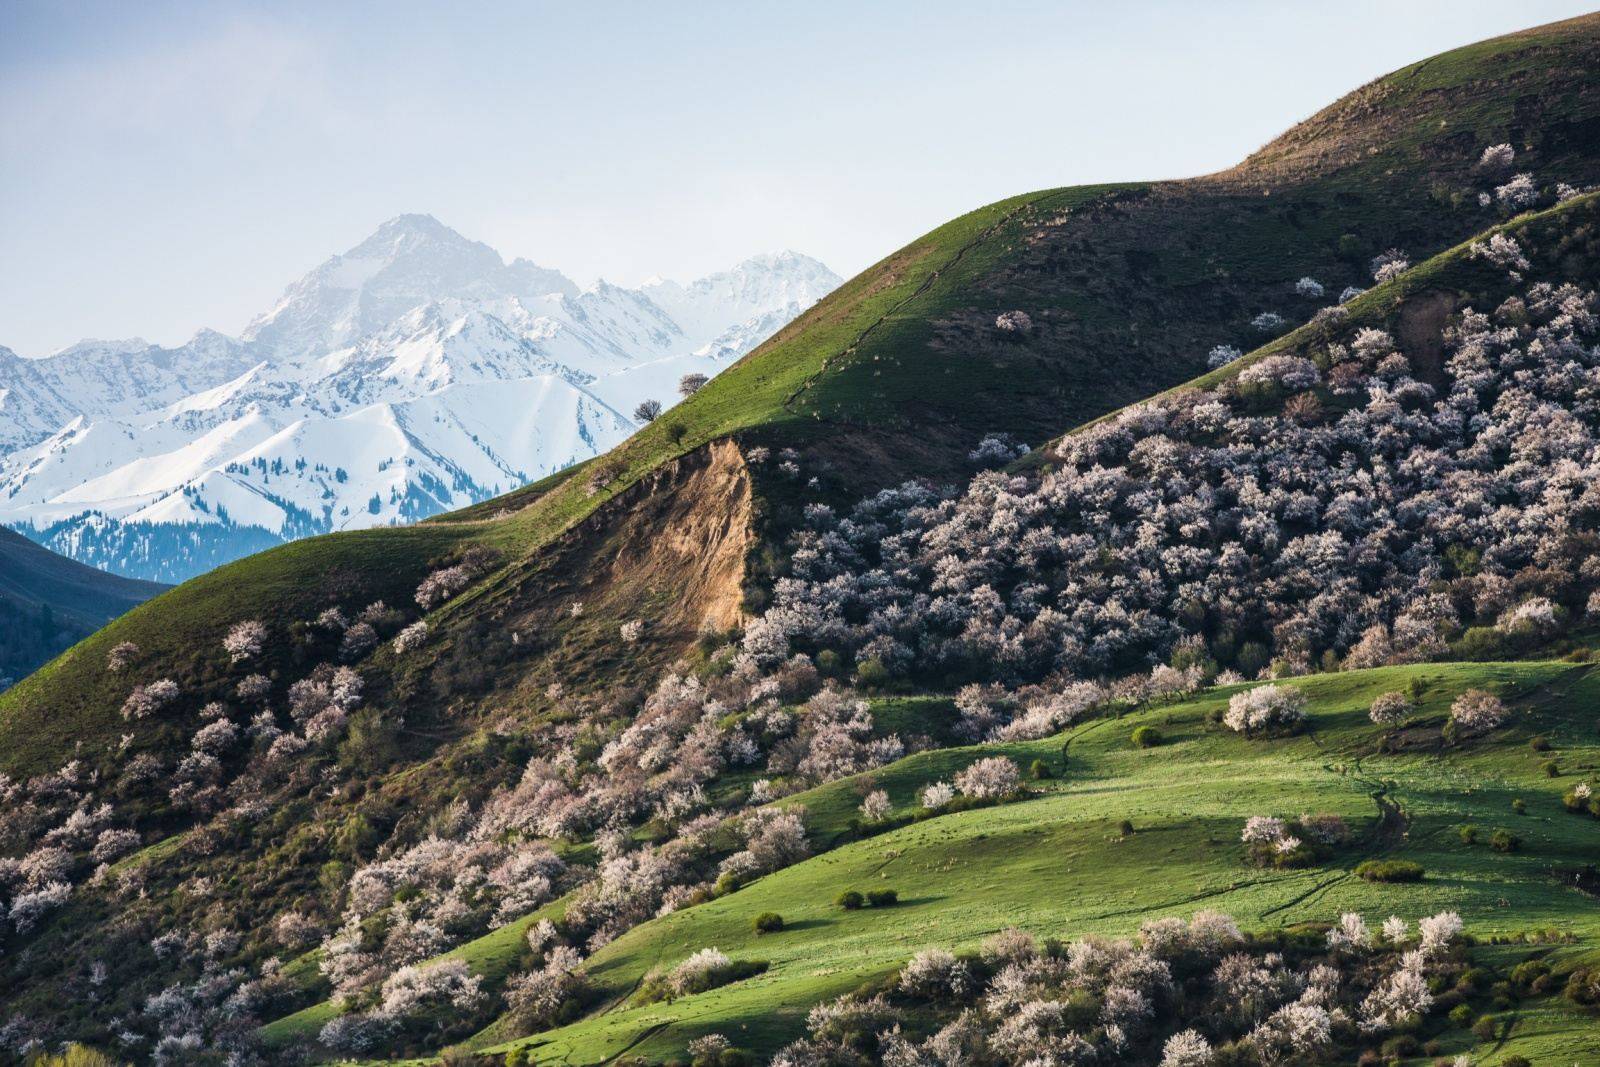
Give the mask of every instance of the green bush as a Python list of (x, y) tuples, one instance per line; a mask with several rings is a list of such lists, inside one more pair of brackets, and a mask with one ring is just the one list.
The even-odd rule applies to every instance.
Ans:
[(1384, 1041), (1381, 1047), (1381, 1051), (1386, 1058), (1403, 1058), (1417, 1055), (1420, 1051), (1420, 1044), (1415, 1036), (1408, 1034), (1399, 1034)]
[(757, 915), (753, 921), (753, 927), (757, 935), (780, 932), (784, 927), (784, 921), (779, 913), (769, 911)]
[(1550, 760), (1545, 762), (1541, 765), (1541, 769), (1546, 776), (1550, 778), (1560, 777), (1561, 773), (1559, 763), (1555, 760)]
[(1123, 819), (1119, 825), (1119, 834), (1123, 837), (1128, 837), (1133, 835), (1135, 831), (1133, 823), (1127, 819)]
[(1537, 993), (1548, 992), (1550, 985), (1550, 966), (1542, 960), (1527, 960), (1515, 966), (1510, 973), (1510, 981), (1522, 991)]
[(1513, 1054), (1501, 1060), (1501, 1067), (1532, 1067), (1531, 1061), (1526, 1057), (1519, 1054)]
[(1478, 1019), (1472, 1028), (1472, 1033), (1482, 1041), (1493, 1040), (1498, 1034), (1498, 1023), (1494, 1016), (1486, 1015)]
[(1459, 836), (1462, 843), (1468, 845), (1476, 843), (1479, 831), (1477, 825), (1467, 824), (1461, 826), (1458, 831)]
[(1131, 739), (1132, 743), (1138, 748), (1152, 748), (1160, 745), (1164, 739), (1158, 729), (1149, 725), (1141, 725), (1132, 732)]
[(848, 890), (839, 894), (834, 901), (836, 905), (846, 910), (857, 910), (863, 906), (864, 899), (861, 893), (853, 890)]
[(865, 897), (872, 907), (885, 907), (894, 906), (898, 901), (897, 891), (891, 888), (869, 890)]
[(890, 679), (890, 673), (885, 665), (879, 660), (875, 658), (870, 658), (858, 663), (856, 670), (856, 676), (861, 685), (869, 689), (880, 688), (888, 683)]
[(1030, 766), (1030, 774), (1033, 779), (1038, 780), (1050, 779), (1052, 774), (1047, 764), (1041, 759), (1034, 759)]
[(1451, 648), (1451, 658), (1460, 660), (1481, 661), (1490, 661), (1513, 658), (1516, 650), (1515, 643), (1509, 636), (1492, 626), (1468, 628)]
[(1470, 1026), (1476, 1016), (1470, 1005), (1464, 1004), (1459, 1004), (1449, 1011), (1448, 1019), (1454, 1027), (1465, 1029)]
[(1576, 785), (1563, 794), (1563, 804), (1567, 811), (1580, 814), (1585, 814), (1589, 812), (1589, 802), (1593, 795), (1584, 797)]
[(1526, 803), (1522, 798), (1517, 798), (1512, 801), (1512, 808), (1513, 812), (1520, 815), (1525, 814), (1526, 810)]
[(1549, 751), (1551, 747), (1551, 743), (1547, 737), (1543, 735), (1538, 735), (1529, 740), (1529, 746), (1532, 751), (1539, 752)]
[(1357, 876), (1370, 882), (1398, 883), (1417, 882), (1423, 879), (1425, 871), (1422, 865), (1412, 861), (1402, 860), (1366, 860), (1354, 868)]
[(1503, 829), (1498, 829), (1491, 835), (1490, 846), (1494, 851), (1502, 853), (1511, 853), (1521, 848), (1521, 838)]

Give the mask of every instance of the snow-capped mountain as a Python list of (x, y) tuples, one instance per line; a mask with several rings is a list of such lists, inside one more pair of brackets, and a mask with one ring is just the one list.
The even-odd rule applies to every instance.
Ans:
[(235, 339), (207, 330), (173, 350), (138, 342), (85, 342), (43, 359), (26, 359), (0, 347), (0, 521), (67, 555), (130, 576), (176, 581), (277, 542), (318, 532), (409, 521), (498, 494), (605, 450), (635, 431), (631, 410), (647, 397), (671, 405), (682, 374), (713, 374), (775, 332), (841, 281), (821, 263), (792, 252), (760, 256), (687, 285), (657, 280), (633, 290), (602, 282), (583, 290), (559, 272), (522, 260), (510, 262), (427, 216), (407, 215), (388, 221), (364, 242), (310, 271)]

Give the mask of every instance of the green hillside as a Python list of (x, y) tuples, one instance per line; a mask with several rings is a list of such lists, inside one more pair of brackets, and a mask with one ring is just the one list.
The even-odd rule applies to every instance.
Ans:
[[(863, 273), (612, 453), (493, 501), (416, 525), (308, 538), (220, 568), (141, 604), (0, 695), (0, 996), (7, 1049), (77, 1039), (141, 1062), (433, 1062), (688, 1063), (690, 1042), (714, 1033), (762, 1058), (806, 1034), (808, 1011), (843, 994), (888, 994), (917, 1041), (951, 1021), (943, 1005), (895, 996), (890, 979), (925, 946), (967, 954), (1010, 925), (1062, 941), (1135, 934), (1144, 920), (1215, 908), (1303, 963), (1341, 913), (1463, 916), (1477, 985), (1436, 969), (1440, 1006), (1373, 1037), (1344, 1018), (1325, 1062), (1411, 1035), (1376, 1060), (1419, 1064), (1465, 1052), (1474, 1063), (1600, 1063), (1586, 975), (1595, 953), (1595, 819), (1565, 810), (1562, 796), (1597, 773), (1600, 499), (1592, 490), (1596, 288), (1600, 273), (1600, 15), (1462, 48), (1378, 79), (1216, 176), (1026, 193), (947, 223)], [(1247, 818), (1337, 814), (1354, 835), (1297, 866), (1252, 865), (1239, 836)], [(1311, 562), (1270, 591), (1317, 618), (1253, 617), (1203, 582), (1287, 545)], [(1042, 772), (1006, 801), (920, 812), (920, 791), (994, 755)], [(1243, 737), (1218, 721), (1247, 676), (1305, 692), (1304, 729)], [(756, 972), (709, 991), (645, 1001), (683, 959), (714, 946)], [(1177, 1015), (1224, 1034), (1175, 993), (1166, 1015), (1123, 1047), (1099, 1020), (1077, 1026), (1127, 1062), (1154, 1063)], [(1511, 723), (1468, 737), (1445, 725), (1458, 696), (1477, 688), (1504, 699)], [(1431, 460), (1462, 513), (1380, 498)], [(1151, 544), (1205, 572), (1160, 607), (1123, 605), (1163, 587)], [(1532, 176), (1528, 198), (1500, 196), (1480, 157), (1504, 143)], [(1108, 433), (1102, 420), (1151, 399), (1174, 405), (1161, 429)], [(1000, 474), (968, 456), (990, 434), (1036, 447)], [(1005, 730), (1088, 686), (1066, 729)], [(1420, 863), (1421, 881), (1377, 884), (1354, 873), (1371, 858)], [(1391, 690), (1417, 703), (1404, 725), (1375, 726), (1367, 709)], [(1174, 488), (1203, 455), (1238, 460), (1215, 484)], [(862, 1032), (830, 1062), (876, 1062), (878, 1034)], [(942, 643), (900, 640), (924, 619), (966, 630)], [(839, 893), (888, 888), (895, 905), (841, 909)], [(971, 685), (1006, 710), (973, 726)], [(886, 789), (892, 813), (863, 824), (859, 805)], [(1375, 285), (1373, 260), (1393, 248), (1409, 260)], [(1345, 415), (1371, 419), (1360, 449), (1340, 434)], [(1186, 678), (1176, 699), (1151, 695), (1162, 670)], [(1286, 442), (1279, 461), (1247, 466), (1261, 440)], [(1394, 349), (1350, 358), (1367, 327)], [(1363, 510), (1382, 503), (1401, 516), (1373, 532)], [(1089, 615), (1114, 600), (1127, 634)], [(1249, 354), (1208, 372), (1217, 345)], [(1281, 496), (1269, 531), (1250, 508)], [(782, 915), (782, 932), (755, 933), (762, 912)], [(1304, 382), (1258, 378), (1275, 360)], [(1206, 391), (1209, 423), (1181, 403)], [(1477, 346), (1486, 369), (1446, 358)], [(1145, 518), (1144, 546), (1116, 551)], [(1057, 525), (1017, 533), (1052, 507)], [(1183, 514), (1233, 492), (1215, 514)]]
[[(1224, 706), (1230, 689), (1079, 726), (1065, 735), (1023, 745), (943, 750), (912, 757), (870, 775), (902, 812), (916, 809), (917, 791), (981, 756), (1002, 752), (1024, 766), (1043, 759), (1057, 777), (1029, 784), (1029, 798), (999, 807), (942, 816), (851, 843), (763, 879), (733, 895), (641, 926), (594, 956), (589, 969), (618, 1007), (526, 1041), (537, 1062), (604, 1063), (625, 1051), (646, 1060), (670, 1056), (703, 1032), (721, 1032), (764, 1054), (803, 1032), (805, 1009), (897, 970), (914, 951), (931, 945), (972, 952), (983, 938), (1015, 925), (1044, 938), (1131, 934), (1147, 919), (1217, 908), (1252, 930), (1331, 923), (1347, 910), (1374, 918), (1455, 909), (1478, 939), (1521, 941), (1555, 929), (1573, 938), (1554, 947), (1507, 944), (1486, 955), (1504, 968), (1531, 955), (1565, 967), (1598, 961), (1594, 901), (1562, 877), (1592, 863), (1600, 829), (1562, 809), (1561, 795), (1600, 758), (1591, 711), (1600, 695), (1600, 674), (1564, 663), (1508, 665), (1437, 664), (1314, 678), (1301, 682), (1311, 701), (1311, 729), (1286, 741), (1253, 742), (1230, 736), (1207, 717)], [(1434, 742), (1387, 754), (1365, 712), (1378, 693), (1405, 688), (1415, 679), (1425, 687), (1415, 729), (1438, 728), (1453, 697), (1469, 687), (1488, 687), (1512, 699), (1519, 725), (1490, 744), (1442, 752)], [(1358, 842), (1329, 862), (1301, 870), (1261, 871), (1245, 865), (1238, 833), (1249, 815), (1335, 812), (1360, 829)], [(1501, 1013), (1510, 1036), (1495, 1052), (1527, 1055), (1536, 1063), (1598, 1063), (1593, 1016), (1553, 998), (1533, 996)], [(628, 1007), (626, 996), (650, 968), (675, 962), (709, 944), (736, 958), (768, 959), (771, 968), (755, 978), (664, 1005)], [(859, 801), (858, 782), (847, 779), (798, 796), (823, 834), (846, 825)], [(1404, 857), (1427, 868), (1424, 882), (1399, 887), (1362, 881), (1352, 873), (1358, 862), (1376, 856)], [(894, 908), (844, 912), (832, 903), (841, 890), (897, 889)], [(1481, 1053), (1483, 1042), (1446, 1025), (1438, 1038), (1445, 1053)], [(1128, 742), (1133, 730), (1148, 723), (1168, 738), (1160, 748), (1137, 749)], [(784, 932), (757, 936), (750, 921), (765, 910), (784, 916)], [(1523, 839), (1516, 853), (1494, 853), (1486, 839), (1501, 827)], [(1462, 825), (1478, 825), (1483, 840), (1462, 844)], [(1388, 804), (1398, 809), (1396, 827), (1379, 820)], [(1541, 766), (1552, 759), (1566, 770), (1551, 778)], [(1550, 749), (1531, 751), (1534, 736), (1548, 740)]]

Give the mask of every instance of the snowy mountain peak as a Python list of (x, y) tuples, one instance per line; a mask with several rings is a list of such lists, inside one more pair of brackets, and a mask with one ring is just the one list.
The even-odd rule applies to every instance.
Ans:
[(391, 218), (355, 247), (324, 262), (288, 289), (275, 307), (246, 326), (243, 337), (290, 358), (343, 346), (384, 328), (418, 305), (448, 299), (536, 298), (551, 293), (576, 293), (576, 285), (559, 273), (521, 259), (508, 266), (493, 248), (465, 237), (428, 215), (414, 214)]
[(178, 580), (281, 540), (336, 529), (405, 522), (494, 495), (607, 450), (637, 428), (627, 416), (645, 398), (671, 405), (683, 374), (715, 374), (832, 290), (840, 280), (815, 260), (790, 252), (761, 255), (686, 285), (664, 281), (632, 289), (602, 281), (584, 291), (559, 272), (519, 258), (508, 265), (494, 249), (461, 235), (429, 215), (401, 215), (299, 279), (237, 339), (206, 329), (173, 350), (138, 341), (86, 341), (45, 359), (24, 359), (0, 348), (0, 521), (82, 561), (128, 575)]

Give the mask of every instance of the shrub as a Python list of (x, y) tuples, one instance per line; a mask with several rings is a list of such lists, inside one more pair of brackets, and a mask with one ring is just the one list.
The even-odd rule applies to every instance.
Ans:
[(1541, 769), (1546, 776), (1552, 778), (1561, 777), (1561, 772), (1559, 764), (1556, 760), (1548, 760), (1541, 764)]
[(1569, 812), (1578, 813), (1588, 813), (1593, 791), (1587, 783), (1580, 782), (1563, 795), (1563, 805)]
[(1041, 759), (1034, 759), (1030, 766), (1030, 776), (1035, 780), (1044, 780), (1052, 778), (1052, 774), (1047, 764)]
[(869, 890), (866, 895), (867, 902), (874, 907), (887, 907), (894, 906), (898, 901), (897, 891), (891, 888)]
[(897, 983), (901, 989), (913, 996), (931, 999), (941, 999), (954, 996), (958, 997), (967, 992), (971, 984), (971, 976), (967, 965), (947, 951), (940, 949), (926, 949), (917, 953), (901, 971)]
[(1517, 851), (1521, 845), (1521, 840), (1518, 836), (1503, 829), (1498, 829), (1490, 836), (1490, 846), (1495, 852), (1506, 853)]
[(1448, 1018), (1453, 1026), (1464, 1029), (1470, 1026), (1476, 1016), (1470, 1005), (1464, 1004), (1459, 1004), (1449, 1011)]
[(1122, 837), (1128, 837), (1133, 835), (1135, 831), (1133, 823), (1127, 819), (1123, 819), (1119, 825), (1119, 832)]
[(845, 910), (856, 910), (862, 908), (864, 901), (862, 894), (853, 890), (848, 890), (839, 894), (835, 899), (834, 903)]
[(768, 911), (757, 915), (753, 921), (753, 928), (758, 935), (780, 932), (784, 927), (784, 921), (780, 914)]
[(1420, 1050), (1420, 1044), (1415, 1036), (1408, 1034), (1400, 1034), (1385, 1040), (1381, 1047), (1381, 1051), (1386, 1058), (1403, 1058), (1417, 1055)]
[(869, 689), (881, 688), (889, 682), (891, 676), (889, 671), (882, 661), (876, 658), (870, 657), (859, 662), (856, 669), (856, 676), (861, 685)]
[(1519, 1054), (1513, 1054), (1506, 1057), (1500, 1061), (1501, 1067), (1532, 1067), (1531, 1061), (1526, 1057)]
[(1549, 738), (1543, 735), (1539, 735), (1530, 739), (1529, 746), (1532, 751), (1539, 752), (1549, 751), (1552, 747)]
[(1402, 860), (1367, 860), (1358, 865), (1354, 870), (1358, 877), (1371, 882), (1398, 883), (1417, 882), (1423, 879), (1425, 871), (1422, 865), (1412, 861)]
[(1134, 730), (1131, 735), (1131, 741), (1137, 748), (1152, 748), (1160, 745), (1164, 739), (1159, 730), (1149, 725), (1141, 725)]
[(1511, 805), (1513, 812), (1519, 815), (1525, 814), (1526, 810), (1526, 804), (1524, 800), (1520, 798), (1514, 798)]

